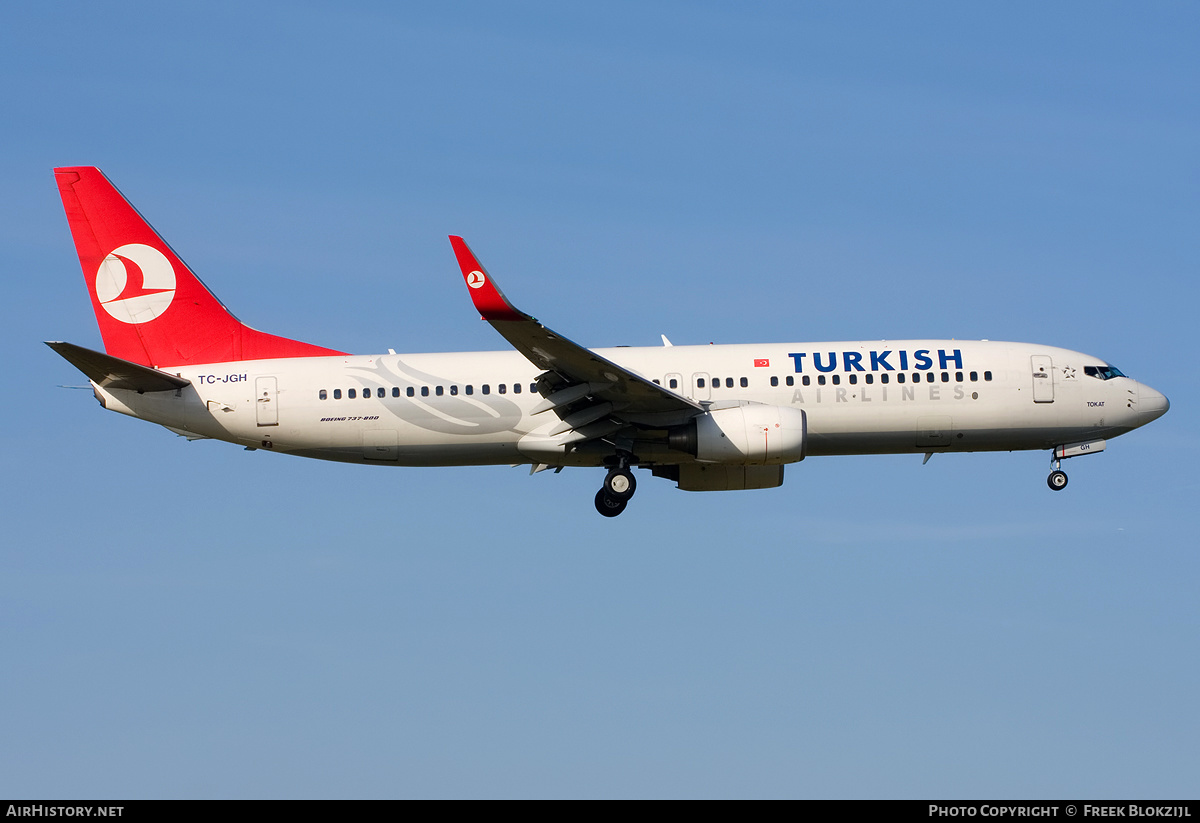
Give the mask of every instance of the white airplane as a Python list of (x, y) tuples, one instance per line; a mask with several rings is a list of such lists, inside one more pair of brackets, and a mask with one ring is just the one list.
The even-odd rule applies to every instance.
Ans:
[(690, 492), (770, 488), (782, 485), (785, 464), (824, 455), (946, 452), (1051, 449), (1050, 489), (1061, 490), (1068, 484), (1060, 460), (1104, 451), (1107, 441), (1161, 417), (1170, 408), (1166, 396), (1125, 376), (1101, 358), (1065, 349), (1020, 343), (932, 340), (681, 346), (596, 349), (581, 347), (512, 306), (460, 236), (449, 238), (476, 309), (513, 347), (513, 351), (353, 355), (260, 332), (236, 320), (96, 167), (71, 167), (54, 170), (106, 353), (62, 342), (47, 343), (88, 377), (102, 407), (156, 423), (190, 439), (207, 438), (311, 458), (390, 466), (528, 464), (534, 472), (571, 466), (605, 467), (608, 471), (594, 502), (601, 515), (621, 514), (637, 487), (632, 468), (644, 468)]

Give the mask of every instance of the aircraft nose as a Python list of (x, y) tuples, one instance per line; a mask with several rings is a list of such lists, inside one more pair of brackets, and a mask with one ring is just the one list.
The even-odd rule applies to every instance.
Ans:
[(1161, 393), (1145, 385), (1139, 384), (1139, 397), (1138, 410), (1141, 426), (1160, 417), (1166, 413), (1170, 406), (1169, 400)]

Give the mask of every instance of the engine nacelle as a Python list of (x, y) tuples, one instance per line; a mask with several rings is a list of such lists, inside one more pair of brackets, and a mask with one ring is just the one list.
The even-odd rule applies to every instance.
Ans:
[(777, 465), (804, 460), (807, 434), (806, 413), (802, 409), (761, 404), (748, 404), (709, 412), (695, 418), (687, 424), (670, 432), (668, 442), (671, 448), (693, 454), (699, 461), (727, 464), (752, 465)]
[(695, 463), (672, 467), (678, 470), (677, 487), (685, 491), (723, 491), (774, 488), (783, 484), (784, 465), (758, 466), (743, 466)]

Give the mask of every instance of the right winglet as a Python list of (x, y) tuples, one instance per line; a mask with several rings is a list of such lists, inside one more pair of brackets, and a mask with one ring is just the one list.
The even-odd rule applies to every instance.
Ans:
[(495, 284), (461, 236), (449, 236), (455, 254), (476, 309), (480, 312), (481, 318), (490, 322), (499, 321), (528, 321), (534, 319), (514, 307)]

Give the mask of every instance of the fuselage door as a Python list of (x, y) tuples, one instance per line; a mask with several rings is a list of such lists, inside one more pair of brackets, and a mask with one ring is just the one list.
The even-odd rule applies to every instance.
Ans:
[(710, 390), (711, 379), (708, 373), (699, 372), (692, 375), (691, 384), (691, 399), (698, 401), (706, 401), (710, 399)]
[(1043, 355), (1032, 355), (1031, 360), (1033, 391), (1033, 399), (1035, 403), (1049, 403), (1054, 401), (1054, 385), (1052, 357)]
[(277, 378), (273, 376), (261, 376), (256, 378), (256, 417), (258, 426), (273, 426), (278, 425), (277, 390)]

